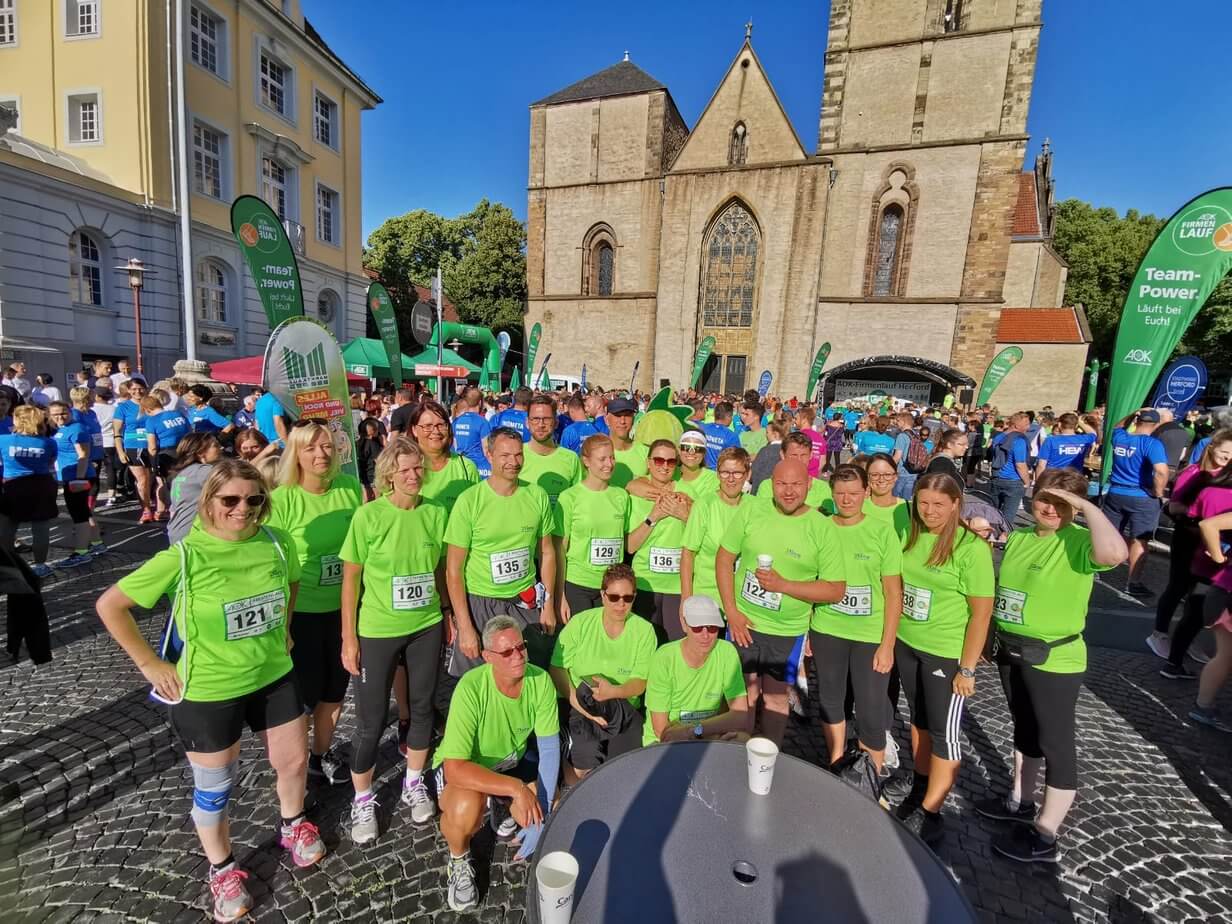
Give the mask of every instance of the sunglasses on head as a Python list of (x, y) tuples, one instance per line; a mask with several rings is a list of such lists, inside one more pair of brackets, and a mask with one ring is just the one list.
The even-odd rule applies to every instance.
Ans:
[(675, 458), (655, 457), (651, 457), (650, 462), (658, 466), (675, 466), (679, 461)]
[(267, 498), (266, 494), (256, 494), (247, 496), (235, 495), (216, 495), (215, 499), (227, 509), (234, 509), (241, 501), (245, 501), (249, 508), (254, 508), (264, 506)]
[(603, 593), (611, 603), (622, 602), (627, 604), (631, 604), (635, 601), (636, 594), (616, 594), (605, 592)]
[(710, 634), (718, 634), (721, 630), (719, 626), (706, 625), (697, 627), (689, 626), (689, 631), (695, 634), (699, 634), (703, 633)]
[(525, 641), (508, 649), (502, 650), (488, 650), (493, 654), (501, 656), (503, 658), (508, 658), (515, 653), (524, 653), (528, 650)]

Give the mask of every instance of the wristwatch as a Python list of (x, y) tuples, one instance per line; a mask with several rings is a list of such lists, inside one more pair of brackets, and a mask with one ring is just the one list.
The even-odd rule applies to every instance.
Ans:
[(693, 734), (694, 738), (699, 740), (703, 737), (704, 731), (703, 724), (699, 723), (693, 727)]
[(976, 675), (975, 669), (960, 666), (958, 672), (960, 676), (969, 679), (974, 679)]
[(652, 528), (656, 525), (654, 521), (648, 516), (644, 520), (645, 525)]

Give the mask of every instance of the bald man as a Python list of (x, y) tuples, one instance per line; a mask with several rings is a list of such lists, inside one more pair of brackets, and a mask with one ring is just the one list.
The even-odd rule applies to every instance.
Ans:
[(742, 503), (722, 538), (716, 557), (716, 577), (730, 636), (740, 654), (751, 708), (755, 713), (758, 697), (765, 697), (760, 733), (781, 744), (788, 717), (788, 686), (793, 685), (814, 604), (841, 601), (846, 586), (837, 530), (829, 519), (805, 503), (810, 481), (805, 463), (789, 457), (776, 465), (772, 475), (773, 503)]

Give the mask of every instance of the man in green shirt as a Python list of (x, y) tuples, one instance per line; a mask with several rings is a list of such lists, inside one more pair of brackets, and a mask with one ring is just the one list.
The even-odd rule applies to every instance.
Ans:
[(745, 740), (751, 730), (752, 720), (738, 653), (730, 642), (719, 638), (725, 624), (716, 602), (703, 595), (695, 595), (682, 602), (681, 613), (688, 630), (684, 638), (660, 647), (651, 660), (645, 695), (646, 717), (643, 733), (643, 746), (661, 742), (713, 739)]
[(560, 493), (580, 480), (580, 464), (578, 455), (558, 446), (554, 437), (557, 420), (556, 404), (549, 395), (537, 395), (529, 402), (528, 423), (531, 439), (524, 446), (524, 462), (520, 477), (522, 481), (539, 486), (547, 494), (550, 503), (555, 510)]
[(648, 447), (634, 443), (630, 436), (638, 406), (631, 398), (619, 397), (608, 403), (607, 413), (605, 418), (613, 444), (616, 464), (610, 483), (614, 486), (624, 488), (635, 478), (648, 473)]
[(441, 831), (449, 847), (448, 902), (453, 911), (464, 911), (477, 905), (478, 893), (470, 860), (470, 841), (480, 828), (487, 801), (493, 803), (490, 821), (499, 838), (507, 840), (520, 832), (521, 844), (517, 860), (531, 856), (555, 796), (560, 764), (559, 718), (556, 691), (548, 674), (528, 663), (527, 648), (517, 620), (499, 615), (486, 623), (483, 630), (483, 665), (467, 673), (457, 685), (451, 699), (445, 733), (433, 759), (441, 818)]
[(739, 416), (746, 429), (739, 434), (740, 444), (751, 456), (755, 457), (759, 450), (767, 444), (767, 436), (762, 423), (763, 416), (765, 411), (764, 406), (759, 402), (746, 401), (739, 410)]
[[(479, 628), (496, 615), (510, 615), (523, 627), (535, 626), (549, 637), (556, 626), (555, 603), (550, 592), (556, 585), (555, 519), (546, 493), (537, 486), (518, 482), (524, 460), (522, 439), (515, 429), (499, 427), (487, 437), (487, 451), (493, 467), (489, 479), (464, 491), (456, 502), (444, 534), (447, 547), (446, 578), (456, 626), (449, 670), (454, 677), (479, 664)], [(534, 638), (535, 653), (546, 665), (551, 649), (551, 639)], [(534, 565), (537, 550), (539, 559), (538, 582)]]
[[(782, 739), (788, 716), (788, 687), (795, 682), (813, 605), (841, 601), (845, 591), (845, 574), (839, 538), (832, 522), (805, 504), (808, 483), (807, 466), (793, 459), (780, 462), (773, 472), (773, 503), (742, 503), (721, 541), (715, 564), (716, 580), (733, 641), (738, 647), (753, 710), (759, 695), (764, 695), (763, 734), (777, 743)], [(737, 558), (741, 564), (739, 575), (733, 573)]]
[[(800, 462), (807, 468), (812, 455), (812, 443), (805, 434), (796, 431), (786, 435), (780, 445), (780, 454), (782, 459)], [(809, 477), (808, 482), (805, 504), (818, 510), (829, 517), (835, 513), (830, 484), (825, 479)], [(757, 487), (756, 498), (773, 501), (773, 478), (767, 478)]]

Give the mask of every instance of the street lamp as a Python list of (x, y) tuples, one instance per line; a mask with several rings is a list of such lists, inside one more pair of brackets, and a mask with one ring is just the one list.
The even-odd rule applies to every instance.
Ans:
[(156, 271), (146, 269), (142, 260), (135, 258), (130, 258), (125, 265), (114, 267), (115, 271), (127, 273), (129, 286), (132, 291), (134, 304), (135, 328), (136, 366), (138, 373), (144, 373), (143, 365), (141, 319), (141, 293), (146, 275), (157, 275)]

